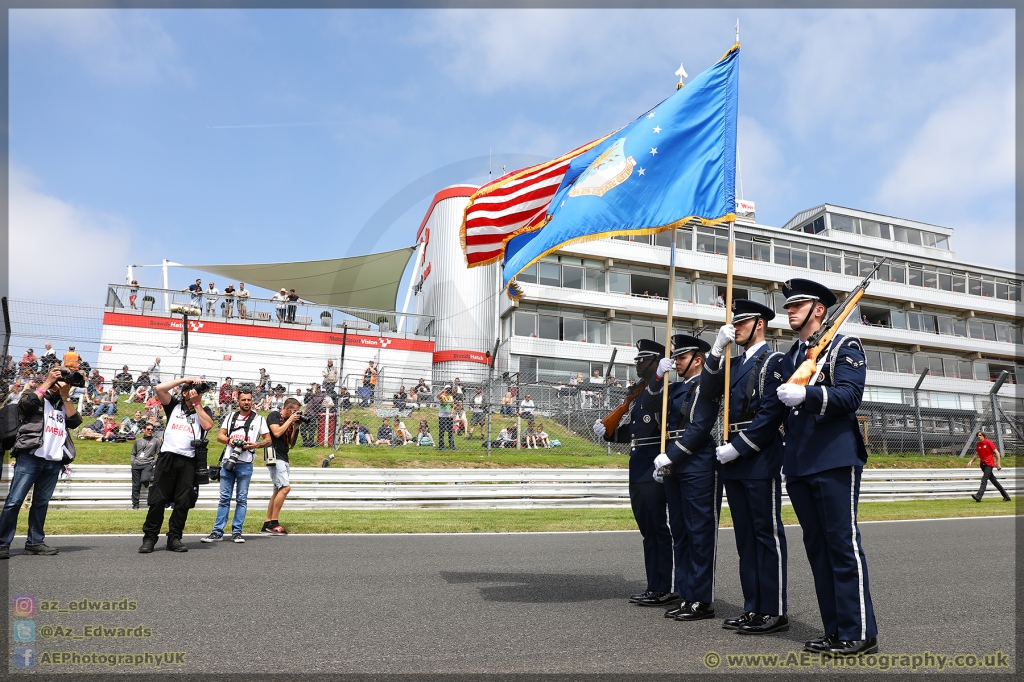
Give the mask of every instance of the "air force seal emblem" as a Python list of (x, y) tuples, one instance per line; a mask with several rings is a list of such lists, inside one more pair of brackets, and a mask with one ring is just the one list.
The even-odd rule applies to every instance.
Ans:
[(630, 156), (625, 156), (624, 149), (625, 138), (621, 138), (603, 152), (583, 173), (568, 194), (571, 198), (586, 195), (600, 196), (624, 182), (632, 174), (636, 161)]

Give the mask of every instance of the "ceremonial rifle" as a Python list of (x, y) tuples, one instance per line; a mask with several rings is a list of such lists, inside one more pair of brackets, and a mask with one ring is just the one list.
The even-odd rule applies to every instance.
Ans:
[(809, 337), (806, 343), (808, 347), (806, 357), (786, 383), (807, 386), (811, 379), (816, 374), (818, 356), (827, 348), (843, 323), (860, 301), (873, 276), (887, 259), (883, 257), (860, 283), (822, 324), (820, 328)]

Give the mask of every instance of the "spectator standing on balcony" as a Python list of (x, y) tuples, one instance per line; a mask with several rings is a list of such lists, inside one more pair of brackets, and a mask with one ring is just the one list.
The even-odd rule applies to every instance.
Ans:
[(301, 301), (300, 297), (296, 293), (295, 289), (290, 289), (286, 298), (288, 302), (287, 311), (287, 322), (295, 324), (296, 316), (297, 303)]
[(190, 293), (191, 301), (191, 306), (198, 309), (202, 312), (203, 302), (203, 291), (201, 282), (201, 278), (197, 278), (194, 283), (181, 291), (187, 291)]
[(64, 355), (63, 362), (64, 367), (72, 371), (78, 371), (81, 367), (81, 356), (76, 352), (75, 348), (72, 344)]
[(235, 290), (233, 285), (229, 283), (224, 290), (223, 315), (226, 318), (230, 318), (233, 316), (233, 312), (235, 297)]
[(133, 279), (130, 284), (129, 293), (129, 300), (131, 309), (137, 309), (136, 302), (137, 299), (139, 286), (138, 281)]
[(208, 287), (209, 288), (205, 291), (206, 307), (206, 316), (216, 316), (216, 304), (219, 299), (220, 291), (215, 287), (214, 282), (210, 281)]
[(240, 319), (246, 319), (247, 315), (247, 300), (249, 297), (249, 291), (245, 289), (245, 284), (240, 282), (238, 291), (236, 295), (238, 299), (238, 315)]
[(128, 370), (128, 366), (124, 365), (121, 372), (114, 376), (113, 385), (117, 394), (129, 394), (131, 391), (133, 382), (133, 378)]
[(447, 433), (449, 445), (451, 450), (456, 450), (454, 439), (453, 426), (453, 414), (454, 398), (451, 392), (451, 386), (446, 384), (438, 398), (439, 402), (438, 414), (439, 424), (439, 431), (438, 446), (439, 450), (445, 450), (445, 436)]
[(286, 317), (286, 310), (288, 298), (288, 294), (286, 288), (281, 288), (277, 294), (270, 299), (275, 303), (277, 317), (280, 322), (284, 322)]
[(323, 383), (323, 390), (333, 398), (336, 396), (335, 389), (338, 379), (338, 375), (337, 368), (334, 366), (333, 359), (328, 358), (326, 368), (322, 371)]
[(156, 357), (153, 364), (147, 369), (151, 385), (154, 386), (161, 383), (161, 367), (160, 369), (161, 357)]
[(995, 488), (1002, 494), (1004, 502), (1009, 502), (1011, 498), (993, 474), (993, 468), (1001, 471), (1001, 454), (993, 441), (989, 440), (983, 432), (979, 431), (977, 435), (976, 453), (968, 463), (967, 468), (971, 467), (978, 458), (983, 474), (979, 491), (971, 498), (980, 503), (986, 489), (988, 481), (991, 481)]

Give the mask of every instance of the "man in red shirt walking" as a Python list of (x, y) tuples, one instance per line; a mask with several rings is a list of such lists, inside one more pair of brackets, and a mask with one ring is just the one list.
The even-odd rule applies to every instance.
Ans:
[(990, 479), (994, 486), (1002, 495), (1004, 502), (1012, 499), (995, 477), (993, 473), (993, 467), (997, 470), (1001, 470), (1001, 454), (992, 441), (986, 438), (984, 432), (979, 431), (977, 436), (976, 455), (968, 462), (967, 466), (972, 467), (975, 458), (979, 459), (983, 475), (979, 492), (971, 497), (976, 501), (980, 503)]

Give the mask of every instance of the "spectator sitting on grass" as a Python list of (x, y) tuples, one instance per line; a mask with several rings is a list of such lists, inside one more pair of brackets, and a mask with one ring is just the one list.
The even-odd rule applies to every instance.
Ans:
[(399, 421), (396, 417), (397, 426), (395, 430), (396, 435), (401, 439), (401, 444), (406, 445), (411, 444), (413, 440), (411, 435), (403, 421)]
[(138, 434), (140, 432), (139, 423), (142, 419), (141, 411), (136, 411), (134, 417), (125, 416), (125, 417), (121, 422), (118, 430), (119, 436), (128, 439), (134, 439)]
[(162, 404), (159, 399), (155, 394), (146, 401), (146, 409), (145, 416), (148, 421), (162, 423), (161, 415), (162, 409)]
[(537, 449), (537, 433), (533, 424), (531, 423), (528, 427), (525, 437), (526, 448), (531, 449)]
[(551, 448), (551, 445), (549, 436), (544, 429), (543, 424), (538, 424), (536, 435), (538, 444), (539, 443), (545, 448)]
[(111, 416), (105, 416), (101, 418), (104, 420), (104, 434), (102, 440), (105, 442), (115, 442), (118, 438), (118, 425), (115, 419)]
[(469, 427), (468, 420), (465, 410), (464, 410), (462, 402), (456, 402), (455, 404), (453, 416), (453, 426), (454, 432), (458, 435), (466, 436)]
[(429, 425), (426, 419), (420, 419), (416, 441), (418, 446), (433, 446), (434, 444), (429, 428)]
[(355, 421), (353, 427), (356, 434), (356, 441), (358, 445), (372, 445), (373, 443), (369, 429), (365, 425), (361, 425), (359, 421)]
[(395, 438), (395, 435), (390, 425), (390, 421), (388, 418), (384, 418), (381, 425), (378, 430), (375, 445), (392, 445)]
[(103, 395), (94, 411), (92, 416), (97, 417), (103, 414), (113, 416), (117, 410), (117, 395), (112, 388)]
[(404, 405), (403, 401), (400, 398), (397, 392), (393, 394), (393, 407), (397, 409), (403, 409)]
[(104, 436), (106, 416), (104, 416), (97, 419), (89, 425), (82, 428), (78, 438), (82, 439), (86, 439), (99, 441), (103, 440), (103, 436)]
[(342, 438), (342, 443), (347, 444), (351, 443), (353, 439), (352, 434), (352, 425), (350, 419), (345, 419), (342, 426), (341, 430)]
[(417, 410), (420, 407), (418, 394), (414, 391), (408, 393), (404, 404), (406, 409), (410, 410), (410, 412)]

